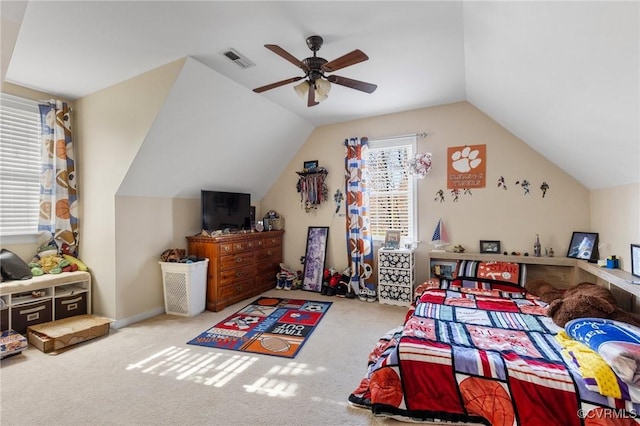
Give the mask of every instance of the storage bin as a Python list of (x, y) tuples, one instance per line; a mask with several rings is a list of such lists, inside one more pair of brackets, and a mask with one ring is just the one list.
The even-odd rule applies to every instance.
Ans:
[(161, 266), (163, 278), (164, 297), (166, 313), (171, 314), (191, 317), (203, 312), (205, 310), (206, 296), (207, 272), (209, 259), (205, 259), (201, 261), (190, 263), (168, 262), (159, 262)]
[(51, 298), (47, 298), (28, 303), (17, 305), (11, 307), (11, 328), (21, 334), (26, 334), (27, 328), (29, 326), (52, 321), (53, 319), (52, 315), (53, 307)]
[(55, 298), (54, 320), (58, 320), (74, 316), (87, 314), (87, 293), (83, 292), (78, 294)]

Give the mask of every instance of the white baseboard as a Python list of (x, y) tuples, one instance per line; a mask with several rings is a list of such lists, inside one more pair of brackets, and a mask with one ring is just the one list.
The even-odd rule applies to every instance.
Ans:
[(158, 308), (128, 317), (115, 321), (111, 323), (111, 328), (119, 329), (133, 324), (165, 313), (165, 307), (158, 307)]

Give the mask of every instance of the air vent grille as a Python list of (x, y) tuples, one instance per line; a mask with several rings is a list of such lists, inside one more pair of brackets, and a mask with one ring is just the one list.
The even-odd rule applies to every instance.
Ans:
[(255, 64), (236, 50), (232, 48), (221, 53), (235, 64), (244, 69), (249, 68), (255, 66)]

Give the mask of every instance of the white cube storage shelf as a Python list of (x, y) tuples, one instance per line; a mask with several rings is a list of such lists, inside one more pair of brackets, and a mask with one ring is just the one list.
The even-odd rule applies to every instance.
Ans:
[(21, 334), (26, 334), (28, 326), (39, 324), (78, 315), (91, 314), (91, 275), (85, 271), (76, 271), (37, 276), (27, 280), (19, 280), (3, 282), (0, 286), (0, 332), (11, 329)]
[(171, 314), (191, 317), (199, 314), (205, 311), (206, 297), (207, 272), (209, 259), (203, 259), (205, 260), (191, 263), (167, 262), (160, 262), (163, 276), (163, 286), (164, 292), (165, 310), (167, 314)]
[(413, 301), (413, 296), (415, 281), (415, 258), (414, 251), (410, 249), (385, 249), (383, 248), (378, 250), (378, 298), (380, 303), (403, 306), (410, 306)]

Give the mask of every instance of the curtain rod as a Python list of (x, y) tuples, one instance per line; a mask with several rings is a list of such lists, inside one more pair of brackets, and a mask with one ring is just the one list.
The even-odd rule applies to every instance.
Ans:
[(412, 137), (414, 136), (420, 138), (424, 138), (428, 136), (428, 133), (424, 132), (420, 133), (402, 135), (380, 138), (371, 138), (368, 140), (375, 141), (382, 141), (401, 138)]

